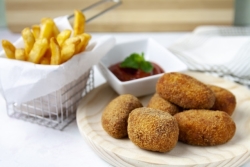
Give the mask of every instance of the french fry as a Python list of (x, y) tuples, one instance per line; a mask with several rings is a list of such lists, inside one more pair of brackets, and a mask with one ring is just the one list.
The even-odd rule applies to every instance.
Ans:
[(87, 40), (88, 41), (90, 41), (91, 37), (92, 38), (90, 34), (86, 33), (83, 33), (83, 34)]
[(74, 44), (75, 46), (79, 44), (81, 41), (80, 37), (76, 36), (77, 37), (73, 37), (69, 38), (66, 40), (65, 41), (63, 44), (63, 47), (65, 45)]
[(33, 25), (32, 27), (32, 31), (35, 38), (36, 39), (38, 39), (40, 35), (40, 30), (41, 30), (39, 25)]
[(49, 19), (49, 17), (43, 17), (41, 20), (41, 22), (42, 24), (46, 22), (47, 19)]
[(78, 37), (82, 40), (81, 41), (76, 47), (76, 54), (81, 52), (84, 51), (89, 42), (90, 38), (91, 40), (91, 35), (86, 33), (84, 33), (77, 36)]
[(53, 34), (55, 38), (60, 32), (54, 21), (51, 19), (52, 20), (54, 24), (53, 29)]
[(44, 18), (40, 21), (43, 23), (47, 21), (51, 23), (52, 23), (53, 27), (52, 25), (52, 36), (55, 37), (60, 33), (60, 32), (53, 19), (49, 18)]
[(39, 38), (46, 38), (48, 41), (53, 35), (53, 28), (54, 24), (51, 20), (47, 19), (42, 19), (41, 24), (41, 29)]
[(50, 58), (45, 56), (41, 58), (41, 60), (40, 64), (47, 65), (51, 64), (50, 63)]
[(43, 57), (49, 46), (48, 40), (45, 38), (40, 38), (35, 41), (37, 42), (35, 42), (33, 47), (29, 54), (28, 59), (28, 61), (35, 63), (37, 63), (38, 64), (41, 60), (42, 56)]
[(75, 45), (72, 43), (68, 45), (64, 45), (62, 48), (61, 53), (61, 61), (62, 63), (65, 62), (71, 58), (72, 58), (75, 52)]
[(81, 34), (76, 37), (78, 37), (82, 40), (81, 41), (77, 46), (76, 44), (76, 49), (75, 54), (77, 54), (81, 52), (83, 47), (84, 47), (85, 43), (86, 43), (86, 39), (84, 35), (82, 34)]
[(60, 47), (57, 41), (53, 36), (50, 40), (51, 57), (50, 64), (53, 65), (57, 65), (61, 64), (61, 52)]
[(25, 61), (26, 60), (26, 56), (25, 49), (21, 48), (17, 48), (15, 51), (15, 59)]
[(71, 35), (71, 30), (67, 29), (62, 31), (57, 35), (56, 39), (60, 47), (62, 46), (66, 39), (67, 40)]
[(15, 59), (15, 52), (16, 48), (15, 47), (12, 43), (7, 40), (2, 40), (2, 46), (4, 50), (7, 57), (11, 59)]
[(73, 30), (74, 28), (74, 36), (76, 36), (80, 34), (84, 33), (85, 27), (85, 18), (84, 14), (80, 11), (79, 10), (75, 10), (74, 13), (74, 17), (75, 15)]
[(44, 52), (44, 56), (49, 57), (51, 57), (51, 50), (49, 46), (48, 47), (45, 53)]
[(86, 39), (83, 47), (81, 48), (81, 52), (85, 50), (88, 44), (91, 39), (92, 38), (90, 34), (87, 33), (83, 33), (83, 35), (85, 38)]
[(29, 54), (35, 42), (35, 38), (33, 34), (30, 29), (31, 28), (24, 28), (21, 33), (22, 35), (22, 36), (24, 43), (24, 47), (26, 55), (30, 55)]
[(70, 59), (74, 55), (84, 51), (89, 42), (91, 38), (91, 34), (84, 33), (85, 27), (85, 17), (83, 13), (79, 10), (75, 10), (74, 13), (75, 17), (74, 21), (73, 30), (67, 29), (60, 32), (56, 24), (53, 19), (45, 17), (41, 19), (41, 25), (34, 25), (30, 28), (24, 28), (21, 32), (24, 44), (24, 48), (16, 49), (14, 45), (10, 42), (6, 40), (2, 40), (2, 45), (7, 57), (13, 59), (29, 61), (38, 64), (45, 64), (58, 65)]
[(44, 57), (48, 57), (50, 60), (51, 56), (51, 50), (49, 46), (48, 47), (44, 55)]
[(51, 50), (49, 46), (48, 47), (46, 51), (41, 59), (40, 64), (49, 65), (50, 64), (51, 56)]
[(77, 37), (73, 37), (69, 38), (64, 42), (62, 47), (60, 48), (62, 49), (61, 52), (61, 59), (62, 63), (67, 61), (68, 60), (73, 56), (74, 56), (75, 53), (76, 55), (76, 47), (81, 41), (80, 37), (76, 36)]

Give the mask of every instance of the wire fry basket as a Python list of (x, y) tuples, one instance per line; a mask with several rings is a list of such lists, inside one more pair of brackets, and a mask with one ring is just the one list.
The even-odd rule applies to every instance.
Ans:
[(30, 122), (39, 124), (48, 127), (60, 130), (64, 129), (68, 124), (74, 120), (76, 116), (75, 113), (78, 104), (82, 97), (92, 90), (94, 87), (94, 74), (93, 69), (91, 69), (84, 74), (78, 79), (66, 85), (62, 88), (56, 91), (42, 97), (37, 98), (28, 102), (20, 104), (14, 103), (7, 106), (7, 112), (9, 116), (20, 119)]
[[(59, 130), (62, 130), (70, 123), (76, 118), (76, 110), (79, 103), (82, 98), (89, 92), (94, 88), (94, 71), (91, 66), (85, 73), (75, 80), (74, 80), (61, 88), (53, 92), (41, 97), (36, 98), (24, 103), (19, 104), (15, 102), (7, 105), (7, 112), (8, 116), (30, 122), (34, 123)], [(116, 1), (112, 0), (102, 0), (91, 5), (86, 8), (81, 10), (83, 12), (90, 9), (107, 2), (113, 2), (113, 5), (112, 5), (86, 20), (86, 24), (87, 23), (95, 18), (116, 7), (121, 4), (121, 1), (117, 0)], [(71, 19), (75, 15), (69, 15), (67, 19)]]

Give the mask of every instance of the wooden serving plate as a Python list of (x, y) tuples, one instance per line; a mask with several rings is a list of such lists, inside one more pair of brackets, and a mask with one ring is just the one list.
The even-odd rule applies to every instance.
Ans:
[[(178, 142), (174, 149), (167, 153), (160, 153), (143, 150), (133, 144), (128, 138), (124, 139), (115, 139), (108, 135), (103, 129), (101, 123), (101, 118), (102, 112), (106, 105), (113, 99), (119, 95), (107, 84), (102, 85), (90, 92), (81, 102), (77, 111), (77, 122), (79, 130), (85, 140), (99, 156), (109, 163), (114, 166), (124, 166), (128, 167), (133, 166), (141, 166), (145, 167), (150, 166), (164, 167), (173, 166), (212, 166), (216, 167), (221, 166), (239, 166), (245, 163), (250, 157), (250, 90), (247, 88), (238, 84), (208, 75), (200, 73), (187, 72), (187, 74), (192, 76), (203, 82), (223, 87), (231, 91), (237, 97), (237, 104), (236, 109), (232, 117), (236, 123), (237, 128), (235, 136), (227, 143), (219, 146), (203, 147), (193, 146)], [(140, 98), (141, 102), (146, 105), (151, 96), (151, 95)]]

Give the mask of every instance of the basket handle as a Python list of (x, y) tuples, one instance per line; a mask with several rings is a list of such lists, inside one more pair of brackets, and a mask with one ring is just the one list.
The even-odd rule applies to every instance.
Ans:
[[(120, 0), (101, 0), (81, 10), (83, 12), (84, 12), (91, 9), (96, 7), (104, 3), (109, 2), (113, 2), (115, 3), (111, 6), (107, 8), (102, 11), (101, 11), (95, 15), (87, 19), (86, 22), (87, 23), (98, 17), (103, 14), (117, 7), (122, 4), (122, 1)], [(74, 14), (72, 14), (68, 16), (68, 19), (70, 19), (74, 17)]]

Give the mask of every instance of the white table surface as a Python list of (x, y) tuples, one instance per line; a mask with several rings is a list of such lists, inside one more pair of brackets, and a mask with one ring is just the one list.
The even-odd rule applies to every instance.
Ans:
[[(84, 166), (89, 167), (110, 167), (110, 165), (96, 155), (83, 139), (78, 129), (76, 121), (74, 121), (67, 126), (63, 131), (56, 130), (39, 125), (8, 117), (5, 106), (5, 102), (0, 95), (0, 167), (58, 167), (69, 167), (67, 166), (76, 167)], [(124, 42), (124, 41), (151, 37), (164, 46), (168, 46), (176, 40), (189, 32), (171, 32), (167, 33), (108, 33), (108, 34), (115, 36), (117, 43)], [(13, 43), (21, 34), (13, 34), (5, 28), (0, 28), (0, 40), (7, 39)], [(96, 67), (94, 67), (95, 87), (106, 81), (99, 72)], [(94, 40), (95, 39), (107, 33), (95, 33), (91, 33)], [(250, 166), (250, 163), (244, 165), (244, 167)], [(0, 45), (0, 50), (2, 49)]]

